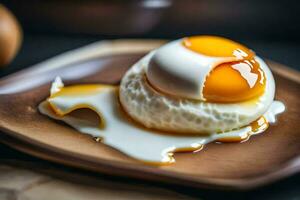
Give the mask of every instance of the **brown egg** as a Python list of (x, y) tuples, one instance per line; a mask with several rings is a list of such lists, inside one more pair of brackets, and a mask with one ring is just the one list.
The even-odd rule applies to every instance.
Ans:
[(21, 43), (22, 39), (22, 31), (18, 22), (14, 16), (7, 8), (0, 4), (0, 66), (4, 66), (10, 63), (16, 55)]

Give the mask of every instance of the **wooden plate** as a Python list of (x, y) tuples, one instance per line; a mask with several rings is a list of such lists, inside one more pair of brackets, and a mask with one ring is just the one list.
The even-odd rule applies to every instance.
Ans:
[(109, 83), (118, 84), (125, 71), (142, 56), (152, 49), (161, 45), (163, 41), (153, 40), (116, 40), (96, 43), (61, 55), (30, 68), (7, 77), (0, 81), (0, 127), (3, 132), (1, 136), (1, 141), (10, 145), (15, 148), (41, 158), (94, 171), (113, 175), (165, 182), (194, 187), (205, 187), (227, 189), (247, 189), (257, 187), (291, 175), (300, 171), (300, 93), (300, 77), (299, 73), (274, 62), (268, 62), (274, 74), (277, 85), (276, 99), (283, 101), (287, 107), (287, 111), (280, 116), (277, 124), (271, 126), (265, 133), (253, 137), (245, 143), (209, 144), (201, 151), (197, 153), (177, 153), (175, 157), (177, 162), (172, 165), (158, 167), (148, 166), (140, 163), (116, 150), (95, 141), (90, 137), (79, 133), (64, 124), (56, 122), (40, 114), (37, 110), (37, 104), (48, 96), (50, 83), (59, 74), (68, 84), (77, 83)]

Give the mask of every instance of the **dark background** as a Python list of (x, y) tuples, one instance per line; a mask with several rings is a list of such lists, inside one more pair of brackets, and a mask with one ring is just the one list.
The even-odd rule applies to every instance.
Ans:
[[(24, 32), (23, 44), (19, 53), (14, 61), (8, 66), (0, 71), (0, 77), (35, 64), (65, 51), (79, 47), (99, 40), (121, 38), (161, 38), (170, 39), (197, 34), (210, 34), (224, 36), (245, 44), (256, 51), (259, 55), (287, 65), (300, 71), (300, 16), (300, 1), (292, 0), (279, 1), (271, 0), (152, 0), (104, 1), (88, 0), (84, 1), (74, 0), (46, 0), (42, 1), (34, 0), (19, 1), (15, 0), (3, 0), (3, 4), (13, 11), (20, 22)], [(195, 190), (170, 186), (163, 186), (197, 197), (211, 198), (252, 199), (290, 199), (295, 200), (300, 199), (300, 176), (296, 175), (273, 185), (253, 191), (243, 193), (231, 192), (218, 192), (203, 190)], [(0, 144), (0, 158), (7, 160), (11, 159), (34, 160), (46, 165), (51, 165), (60, 170), (76, 170), (39, 160), (15, 151)], [(81, 171), (77, 173), (89, 173)], [(122, 180), (131, 182), (131, 180)]]
[(24, 41), (21, 51), (11, 66), (1, 71), (0, 75), (4, 75), (36, 63), (60, 53), (98, 40), (120, 38), (161, 38), (172, 39), (195, 34), (210, 34), (224, 36), (243, 43), (256, 51), (258, 55), (280, 62), (296, 69), (300, 70), (299, 54), (300, 50), (300, 0), (294, 0), (167, 0), (124, 0), (120, 1), (112, 0), (87, 0), (83, 1), (75, 0), (2, 0), (2, 3), (12, 10), (20, 22), (24, 31)]

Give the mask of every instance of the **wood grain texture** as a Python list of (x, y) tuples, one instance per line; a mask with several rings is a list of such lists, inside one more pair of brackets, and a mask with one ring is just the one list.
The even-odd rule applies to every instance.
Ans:
[[(278, 123), (272, 126), (263, 134), (252, 137), (248, 142), (221, 144), (213, 143), (205, 146), (204, 150), (197, 153), (179, 153), (175, 154), (176, 164), (158, 167), (148, 166), (138, 162), (116, 150), (95, 141), (89, 136), (81, 134), (64, 124), (56, 122), (40, 114), (37, 110), (37, 104), (47, 97), (49, 92), (50, 82), (56, 75), (61, 75), (67, 84), (80, 83), (108, 83), (117, 84), (127, 69), (148, 51), (160, 45), (161, 42), (154, 43), (134, 40), (134, 42), (126, 41), (113, 42), (87, 48), (82, 53), (79, 49), (76, 52), (80, 59), (75, 61), (72, 52), (58, 58), (50, 60), (51, 67), (49, 67), (49, 61), (36, 67), (6, 78), (0, 81), (0, 127), (7, 134), (1, 135), (2, 141), (17, 149), (45, 159), (108, 174), (150, 180), (166, 182), (195, 187), (208, 187), (224, 189), (248, 189), (272, 182), (300, 171), (300, 137), (299, 109), (300, 87), (299, 80), (300, 76), (298, 72), (289, 73), (277, 63), (268, 62), (274, 73), (277, 87), (276, 99), (283, 101), (287, 107), (287, 111), (279, 116)], [(43, 78), (38, 82), (34, 82), (34, 78), (38, 76)]]

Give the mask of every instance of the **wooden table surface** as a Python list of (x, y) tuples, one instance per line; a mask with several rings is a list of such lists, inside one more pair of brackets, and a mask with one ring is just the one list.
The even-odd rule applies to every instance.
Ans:
[(16, 199), (25, 200), (40, 200), (38, 199), (49, 200), (58, 199), (71, 200), (90, 199), (88, 200), (99, 199), (141, 199), (145, 200), (168, 199), (172, 200), (181, 199), (194, 199), (194, 198), (166, 188), (140, 183), (128, 182), (124, 180), (113, 179), (97, 175), (88, 174), (81, 171), (62, 167), (54, 166), (50, 163), (45, 162), (41, 162), (37, 160), (24, 160), (24, 156), (22, 159), (2, 159), (0, 166), (0, 199), (6, 200)]
[[(157, 183), (138, 181), (124, 178), (112, 177), (63, 166), (45, 161), (23, 154), (4, 145), (0, 145), (0, 199), (20, 199), (24, 200), (43, 199), (63, 199), (67, 200), (86, 199), (189, 199), (218, 199), (222, 198), (241, 199), (300, 199), (300, 174), (266, 187), (257, 189), (253, 191), (243, 192), (201, 190)], [(20, 53), (14, 62), (8, 67), (0, 72), (0, 76), (3, 76), (31, 65), (70, 49), (76, 48), (99, 39), (94, 37), (71, 37), (36, 35), (25, 35), (25, 39), (24, 44)], [(300, 48), (299, 45), (287, 44), (280, 43), (276, 44), (260, 43), (254, 43), (248, 42), (252, 48), (264, 53), (262, 55), (291, 66), (299, 70), (300, 62), (295, 52), (299, 52)]]

